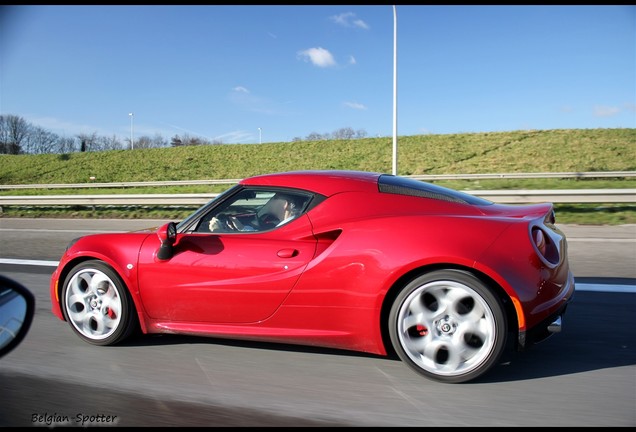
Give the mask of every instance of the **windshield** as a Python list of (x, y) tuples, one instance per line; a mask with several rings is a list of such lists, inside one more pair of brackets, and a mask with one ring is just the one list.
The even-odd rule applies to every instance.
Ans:
[(215, 202), (221, 199), (227, 195), (233, 194), (235, 190), (236, 190), (242, 187), (240, 185), (236, 185), (221, 193), (204, 205), (198, 209), (177, 225), (177, 232), (180, 232), (184, 229), (189, 226), (191, 222), (197, 219), (200, 214), (206, 212), (209, 207)]

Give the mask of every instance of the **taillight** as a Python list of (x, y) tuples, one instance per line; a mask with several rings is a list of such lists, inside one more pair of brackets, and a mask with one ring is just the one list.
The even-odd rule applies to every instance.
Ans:
[(532, 240), (534, 244), (539, 255), (544, 259), (550, 263), (555, 264), (559, 263), (559, 257), (558, 248), (550, 236), (545, 233), (544, 229), (538, 226), (532, 227)]
[(532, 237), (536, 247), (540, 254), (545, 257), (546, 251), (546, 240), (545, 235), (541, 229), (534, 227), (532, 233)]

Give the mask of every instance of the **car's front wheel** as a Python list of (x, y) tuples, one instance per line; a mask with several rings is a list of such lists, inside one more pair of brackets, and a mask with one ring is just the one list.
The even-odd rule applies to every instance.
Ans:
[(101, 261), (93, 260), (81, 263), (74, 267), (65, 279), (62, 291), (63, 313), (73, 330), (85, 341), (95, 345), (111, 345), (121, 342), (131, 334), (135, 327), (136, 320), (129, 293), (121, 279), (113, 269)]
[(457, 383), (473, 380), (486, 372), (497, 362), (506, 346), (507, 331), (506, 316), (500, 301), (485, 284), (470, 273), (456, 270), (440, 270), (421, 275), (406, 285), (398, 295), (392, 306), (389, 317), (389, 332), (392, 344), (399, 358), (419, 373), (438, 382)]

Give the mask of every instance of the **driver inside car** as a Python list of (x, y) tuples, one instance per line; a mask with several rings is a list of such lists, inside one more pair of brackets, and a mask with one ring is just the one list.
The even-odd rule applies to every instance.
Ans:
[(267, 216), (259, 221), (258, 226), (241, 222), (236, 216), (230, 215), (218, 215), (210, 219), (209, 228), (211, 232), (244, 231), (242, 232), (255, 231), (264, 231), (284, 224), (298, 216), (301, 206), (298, 202), (298, 198), (290, 195), (278, 193), (267, 203), (268, 211)]

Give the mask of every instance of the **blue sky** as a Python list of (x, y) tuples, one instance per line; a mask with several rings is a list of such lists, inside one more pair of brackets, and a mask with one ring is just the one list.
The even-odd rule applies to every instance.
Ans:
[[(83, 133), (129, 140), (132, 120), (135, 137), (188, 135), (225, 143), (282, 142), (346, 128), (365, 131), (368, 136), (393, 136), (394, 18), (392, 5), (214, 6), (4, 6), (0, 8), (0, 115), (16, 115), (51, 132), (70, 137)], [(397, 135), (442, 134), (547, 129), (636, 128), (636, 6), (400, 6), (397, 10)]]

